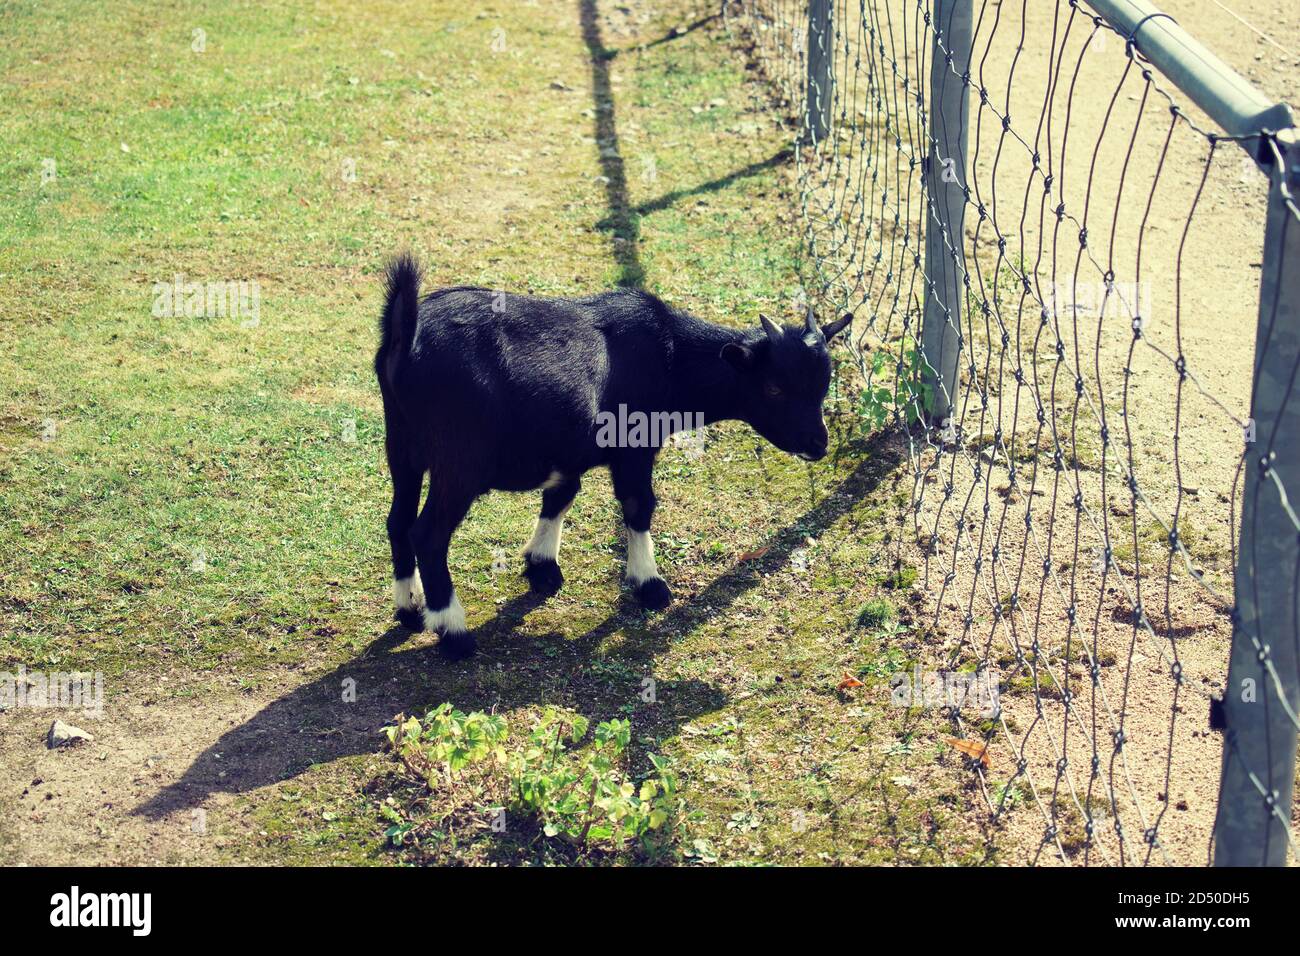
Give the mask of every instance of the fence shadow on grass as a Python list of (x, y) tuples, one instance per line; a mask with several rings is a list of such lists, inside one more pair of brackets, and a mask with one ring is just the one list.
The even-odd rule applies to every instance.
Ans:
[(654, 40), (636, 44), (626, 49), (609, 49), (606, 53), (607, 58), (611, 59), (630, 50), (639, 52), (653, 48), (675, 40), (699, 29), (720, 18), (719, 12), (700, 17), (688, 25), (678, 27), (666, 34)]
[[(610, 74), (610, 62), (624, 50), (606, 47), (600, 27), (596, 0), (580, 0), (580, 19), (583, 38), (590, 59), (595, 135), (609, 213), (596, 225), (598, 229), (611, 233), (612, 254), (619, 268), (618, 286), (642, 288), (647, 274), (641, 259), (639, 221), (641, 216), (668, 208), (683, 198), (716, 192), (739, 180), (781, 165), (793, 158), (792, 149), (784, 147), (772, 156), (696, 186), (668, 192), (655, 199), (633, 206), (628, 187), (625, 159), (622, 154)], [(679, 38), (704, 26), (718, 17), (713, 14), (648, 43), (629, 48), (638, 51), (652, 48)]]
[(596, 0), (580, 0), (580, 18), (583, 40), (587, 47), (590, 61), (595, 131), (609, 214), (604, 224), (612, 231), (613, 254), (621, 272), (616, 284), (626, 287), (639, 288), (644, 284), (645, 271), (640, 261), (637, 223), (629, 198), (624, 159), (621, 153), (610, 76), (609, 62), (618, 51), (605, 47), (599, 23)]
[[(657, 198), (638, 205), (630, 211), (633, 216), (638, 217), (669, 208), (683, 199), (717, 192), (744, 178), (750, 177), (784, 164), (791, 160), (795, 154), (787, 145), (766, 159), (757, 161), (725, 175), (694, 186), (671, 191)], [(597, 228), (609, 230), (616, 228), (616, 221), (613, 214), (597, 223)]]

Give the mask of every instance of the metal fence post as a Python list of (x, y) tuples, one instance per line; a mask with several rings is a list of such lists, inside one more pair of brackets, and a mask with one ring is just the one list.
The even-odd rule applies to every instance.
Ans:
[(1223, 710), (1225, 736), (1218, 815), (1215, 830), (1215, 865), (1285, 865), (1288, 853), (1287, 828), (1291, 814), (1297, 743), (1297, 727), (1280, 700), (1273, 675), (1280, 678), (1282, 693), (1293, 714), (1300, 711), (1300, 627), (1294, 583), (1300, 557), (1300, 544), (1279, 485), (1290, 495), (1291, 508), (1300, 505), (1300, 351), (1300, 225), (1283, 189), (1300, 198), (1300, 138), (1292, 129), (1277, 136), (1283, 160), (1271, 173), (1256, 342), (1252, 409), (1248, 426), (1244, 494), (1236, 571), (1234, 628)]
[(964, 248), (964, 218), (966, 202), (967, 152), (969, 118), (968, 97), (969, 60), (973, 36), (972, 0), (932, 0), (932, 46), (928, 132), (929, 140), (925, 168), (928, 202), (925, 236), (926, 285), (922, 334), (923, 381), (929, 394), (927, 409), (933, 422), (942, 423), (950, 418), (958, 388), (958, 365), (962, 348), (961, 320), (966, 274)]
[(832, 116), (833, 62), (833, 0), (810, 0), (809, 9), (807, 55), (807, 85), (803, 140), (806, 144), (815, 145), (825, 140), (829, 134)]

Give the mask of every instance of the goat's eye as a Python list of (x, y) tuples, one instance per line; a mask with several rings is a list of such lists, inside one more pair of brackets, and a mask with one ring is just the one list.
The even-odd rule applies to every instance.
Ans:
[(782, 397), (783, 393), (780, 387), (773, 383), (769, 382), (764, 385), (764, 394), (771, 398), (778, 398)]

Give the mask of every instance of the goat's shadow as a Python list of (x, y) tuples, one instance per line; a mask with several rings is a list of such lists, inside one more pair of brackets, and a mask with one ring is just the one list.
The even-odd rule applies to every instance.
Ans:
[[(514, 626), (543, 600), (527, 593), (506, 601), (494, 618), (474, 630), (481, 652), (466, 662), (449, 663), (431, 642), (403, 651), (409, 632), (392, 626), (362, 654), (271, 703), (246, 722), (230, 730), (200, 754), (178, 779), (131, 812), (155, 819), (200, 806), (213, 793), (244, 793), (294, 778), (315, 765), (379, 750), (381, 729), (397, 712), (420, 713), (432, 703), (450, 700), (462, 709), (504, 709), (551, 704), (572, 708), (593, 720), (606, 720), (640, 695), (644, 665), (669, 648), (675, 638), (698, 627), (787, 563), (807, 534), (821, 532), (846, 514), (898, 464), (898, 453), (884, 437), (866, 443), (863, 461), (812, 508), (774, 535), (761, 559), (735, 565), (661, 616), (645, 616), (624, 602), (604, 620), (573, 640), (557, 633), (521, 635)], [(723, 707), (728, 698), (717, 688), (700, 680), (657, 680), (654, 709), (655, 730), (663, 736), (674, 736), (682, 724)], [(622, 629), (624, 638), (611, 656), (615, 664), (598, 682), (585, 673), (606, 638)]]

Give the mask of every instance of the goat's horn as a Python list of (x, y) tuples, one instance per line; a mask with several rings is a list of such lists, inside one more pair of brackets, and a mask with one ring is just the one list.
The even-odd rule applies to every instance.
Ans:
[(806, 318), (806, 331), (812, 333), (819, 333), (819, 329), (816, 323), (813, 308), (810, 304), (807, 309)]
[(770, 340), (775, 342), (781, 338), (782, 334), (781, 328), (774, 323), (766, 316), (760, 313), (759, 318), (763, 328)]

